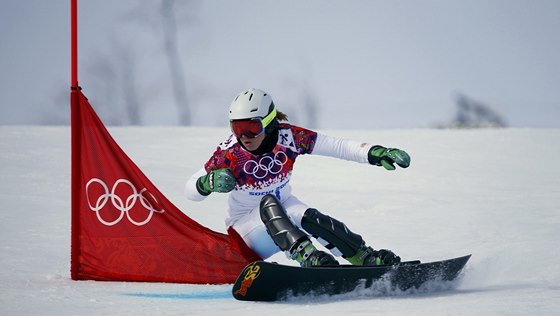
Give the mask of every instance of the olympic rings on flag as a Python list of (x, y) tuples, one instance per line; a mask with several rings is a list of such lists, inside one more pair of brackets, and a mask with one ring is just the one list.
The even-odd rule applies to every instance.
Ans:
[(279, 151), (273, 157), (269, 156), (262, 157), (258, 162), (254, 160), (249, 160), (245, 163), (243, 168), (244, 172), (255, 177), (260, 180), (268, 176), (269, 173), (275, 175), (281, 172), (284, 166), (288, 161), (288, 157), (285, 152)]
[[(157, 202), (154, 196), (145, 188), (138, 192), (136, 188), (129, 180), (123, 179), (116, 180), (110, 192), (106, 183), (98, 178), (92, 178), (87, 183), (85, 188), (87, 201), (90, 209), (95, 212), (99, 221), (106, 226), (112, 226), (121, 221), (125, 214), (130, 222), (136, 226), (140, 226), (144, 225), (150, 221), (154, 213), (164, 213), (164, 210), (156, 210), (150, 202), (144, 195), (144, 193), (150, 194), (152, 199)], [(102, 218), (100, 211), (110, 200), (112, 205), (116, 209), (121, 212), (118, 218), (112, 221), (107, 221)], [(142, 221), (136, 221), (130, 216), (129, 212), (135, 205), (137, 200), (139, 200), (141, 204), (149, 213), (146, 219)], [(95, 183), (99, 184), (102, 188), (104, 193), (97, 198), (94, 205), (92, 205), (89, 194), (89, 186)], [(133, 193), (124, 200), (115, 193), (117, 188), (121, 184), (128, 185)]]

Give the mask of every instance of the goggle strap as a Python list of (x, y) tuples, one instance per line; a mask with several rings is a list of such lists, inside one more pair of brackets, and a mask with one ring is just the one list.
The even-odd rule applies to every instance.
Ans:
[(263, 118), (261, 122), (262, 122), (263, 128), (265, 128), (275, 119), (277, 115), (277, 111), (275, 107), (268, 115)]

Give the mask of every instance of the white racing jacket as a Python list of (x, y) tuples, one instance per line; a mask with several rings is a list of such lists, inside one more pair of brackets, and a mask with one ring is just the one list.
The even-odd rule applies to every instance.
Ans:
[(229, 207), (226, 225), (230, 226), (243, 216), (258, 206), (262, 197), (267, 194), (274, 194), (282, 202), (286, 201), (291, 195), (291, 186), (289, 182), (295, 161), (298, 155), (309, 154), (328, 156), (363, 163), (368, 163), (367, 155), (371, 145), (354, 141), (326, 136), (300, 127), (279, 123), (277, 144), (271, 151), (261, 155), (255, 155), (243, 148), (232, 134), (226, 141), (221, 143), (206, 164), (187, 181), (185, 188), (185, 194), (190, 200), (199, 201), (204, 200), (207, 196), (200, 194), (196, 187), (196, 180), (214, 169), (229, 168), (236, 180), (235, 187), (229, 194)]

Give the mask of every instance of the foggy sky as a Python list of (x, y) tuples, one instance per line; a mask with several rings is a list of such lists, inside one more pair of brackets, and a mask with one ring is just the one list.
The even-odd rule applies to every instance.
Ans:
[[(181, 1), (176, 10), (181, 55), (195, 126), (227, 126), (227, 107), (236, 94), (249, 87), (261, 88), (271, 94), (278, 108), (292, 117), (294, 123), (303, 124), (310, 122), (310, 116), (302, 112), (300, 105), (307, 97), (315, 101), (318, 127), (324, 129), (418, 128), (448, 121), (455, 115), (457, 94), (464, 94), (492, 107), (513, 127), (560, 127), (560, 0), (389, 1), (217, 1)], [(157, 1), (120, 0), (79, 1), (79, 82), (103, 120), (109, 121), (122, 115), (122, 83), (131, 77), (142, 107), (142, 123), (148, 125), (173, 125), (177, 123), (171, 88), (169, 67), (164, 55)], [(0, 0), (0, 124), (61, 124), (69, 121), (70, 51), (69, 0)], [(125, 61), (130, 63), (132, 74), (123, 72)]]

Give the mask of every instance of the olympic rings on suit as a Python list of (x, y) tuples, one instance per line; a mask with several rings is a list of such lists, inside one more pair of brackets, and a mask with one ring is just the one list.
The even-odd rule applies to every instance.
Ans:
[(261, 158), (258, 162), (254, 160), (249, 160), (245, 163), (243, 167), (243, 171), (249, 175), (251, 175), (260, 180), (266, 177), (270, 174), (276, 175), (281, 172), (284, 166), (288, 161), (288, 157), (285, 152), (279, 151), (273, 156), (265, 156)]

